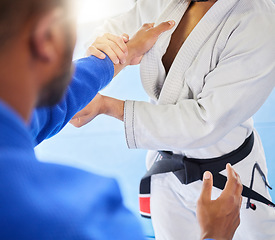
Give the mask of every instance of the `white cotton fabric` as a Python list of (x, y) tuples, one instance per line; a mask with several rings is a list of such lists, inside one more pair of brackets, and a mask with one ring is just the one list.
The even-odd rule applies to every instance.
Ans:
[[(245, 185), (249, 186), (253, 165), (257, 161), (267, 175), (267, 171), (264, 153), (260, 139), (253, 126), (252, 116), (261, 106), (267, 98), (275, 85), (275, 6), (271, 0), (218, 0), (193, 30), (180, 49), (167, 76), (161, 60), (167, 49), (171, 36), (175, 28), (162, 34), (156, 44), (144, 57), (141, 63), (141, 79), (144, 88), (150, 98), (150, 102), (126, 101), (124, 118), (127, 143), (130, 148), (141, 148), (150, 150), (147, 157), (147, 168), (151, 166), (155, 158), (156, 150), (169, 150), (189, 157), (202, 159), (221, 156), (232, 151), (240, 146), (253, 130), (255, 134), (255, 142), (252, 153), (244, 160), (235, 166)], [(157, 239), (198, 239), (199, 231), (195, 215), (196, 201), (199, 195), (201, 187), (201, 181), (186, 186), (181, 184), (172, 173), (156, 175), (152, 179), (152, 217)], [(185, 0), (139, 0), (132, 10), (106, 23), (100, 32), (110, 32), (116, 34), (128, 33), (132, 35), (144, 22), (154, 22), (158, 24), (163, 21), (174, 20), (178, 24), (190, 2)], [(246, 199), (244, 199), (242, 214), (241, 225), (236, 234), (234, 239), (247, 239), (251, 240), (268, 239), (275, 239), (275, 210), (258, 203), (256, 212), (245, 208)], [(260, 177), (257, 174), (253, 188), (270, 199), (269, 195)], [(213, 194), (217, 197), (220, 191), (215, 189)]]

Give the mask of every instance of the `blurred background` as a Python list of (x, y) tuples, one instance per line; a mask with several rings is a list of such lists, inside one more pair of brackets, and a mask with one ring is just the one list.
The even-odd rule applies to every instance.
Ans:
[[(139, 181), (145, 172), (145, 159), (146, 151), (142, 150), (128, 150), (125, 139), (123, 123), (115, 119), (104, 116), (99, 116), (91, 123), (79, 129), (74, 128), (70, 123), (56, 136), (44, 142), (36, 148), (37, 157), (42, 161), (48, 161), (72, 166), (107, 176), (116, 178), (119, 182), (125, 203), (137, 216), (140, 220), (148, 239), (154, 239), (154, 234), (150, 220), (139, 217), (138, 208), (138, 197)], [(86, 50), (84, 44), (92, 34), (95, 28), (103, 24), (104, 20), (110, 17), (115, 16), (133, 7), (135, 0), (78, 0), (78, 38), (74, 56), (74, 60), (84, 56)], [(261, 136), (265, 149), (269, 171), (269, 181), (271, 186), (275, 186), (275, 178), (271, 176), (275, 175), (275, 113), (274, 109), (275, 99), (275, 90), (260, 110), (254, 117), (255, 125)], [(141, 85), (138, 66), (130, 66), (123, 70), (102, 93), (109, 96), (122, 99), (141, 100), (147, 100), (147, 97)], [(275, 200), (275, 191), (270, 191), (271, 194)]]
[(78, 26), (78, 38), (75, 50), (74, 58), (78, 58), (82, 57), (86, 50), (84, 46), (87, 42), (93, 33), (94, 29), (103, 24), (105, 20), (109, 18), (120, 14), (132, 8), (136, 0), (102, 0), (98, 1), (94, 0), (77, 0), (77, 4)]

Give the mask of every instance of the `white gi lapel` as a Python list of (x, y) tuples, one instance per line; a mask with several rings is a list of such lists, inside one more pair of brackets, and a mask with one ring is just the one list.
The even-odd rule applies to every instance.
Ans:
[[(183, 44), (176, 57), (164, 82), (161, 90), (158, 94), (154, 93), (154, 99), (160, 104), (175, 104), (180, 96), (184, 82), (184, 76), (186, 71), (191, 65), (201, 48), (206, 42), (222, 21), (239, 0), (218, 0), (213, 6), (205, 15), (197, 25)], [(163, 34), (158, 41), (158, 42), (151, 51), (147, 53), (144, 60), (150, 73), (146, 73), (147, 77), (145, 78), (151, 77), (148, 82), (156, 80), (162, 74), (166, 74), (162, 65), (163, 70), (155, 68), (160, 68), (161, 59), (169, 43), (172, 31)], [(160, 22), (171, 19), (180, 20), (185, 10), (181, 9), (182, 13), (180, 17), (171, 15), (176, 13), (171, 10), (166, 12), (160, 18)], [(186, 1), (181, 2), (177, 5), (183, 5)], [(153, 86), (156, 92), (156, 86)], [(187, 8), (188, 4), (184, 7)], [(175, 3), (173, 6), (176, 7)], [(152, 66), (152, 68), (147, 66)], [(170, 7), (172, 7), (171, 3)], [(162, 49), (158, 48), (162, 47)]]
[(162, 90), (160, 94), (158, 104), (166, 104), (170, 103), (175, 104), (180, 96), (184, 82), (184, 76), (186, 71), (191, 65), (201, 48), (207, 41), (212, 34), (218, 26), (234, 6), (239, 0), (218, 0), (213, 6), (205, 15), (197, 25), (186, 40), (179, 51), (172, 65), (164, 83)]
[[(166, 74), (161, 61), (162, 57), (166, 51), (166, 47), (167, 48), (170, 41), (171, 36), (176, 27), (176, 25), (172, 30), (168, 31), (160, 36), (157, 42), (153, 47), (143, 58), (140, 66), (141, 70), (141, 78), (143, 86), (149, 97), (155, 101), (157, 101), (161, 90), (164, 79)], [(164, 21), (171, 20), (175, 20), (176, 24), (178, 24), (183, 14), (186, 10), (189, 5), (189, 2), (185, 0), (172, 0), (161, 14), (155, 24), (156, 25)]]

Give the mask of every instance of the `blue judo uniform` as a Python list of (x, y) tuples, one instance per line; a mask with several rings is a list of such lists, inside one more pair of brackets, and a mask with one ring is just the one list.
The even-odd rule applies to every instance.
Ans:
[(139, 240), (144, 239), (141, 228), (135, 216), (124, 206), (117, 182), (114, 180), (69, 167), (48, 163), (42, 163), (37, 160), (33, 149), (35, 145), (58, 133), (76, 113), (88, 104), (98, 92), (110, 82), (114, 73), (113, 65), (108, 57), (104, 60), (100, 60), (94, 57), (90, 57), (76, 62), (76, 72), (64, 98), (58, 105), (50, 108), (35, 109), (30, 126), (26, 126), (21, 117), (0, 99), (0, 235), (0, 239), (32, 240), (71, 239)]

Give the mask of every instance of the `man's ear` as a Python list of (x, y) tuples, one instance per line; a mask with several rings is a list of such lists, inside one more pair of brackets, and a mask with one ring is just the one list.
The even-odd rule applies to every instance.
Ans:
[(56, 25), (61, 21), (63, 16), (63, 12), (61, 8), (56, 8), (46, 13), (36, 21), (31, 37), (30, 42), (31, 46), (31, 50), (33, 57), (42, 61), (47, 62), (55, 60), (58, 56), (56, 44), (59, 44), (55, 41), (60, 38), (61, 34), (60, 31), (55, 30)]

